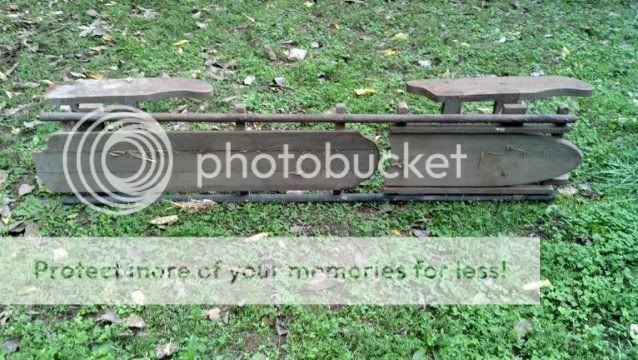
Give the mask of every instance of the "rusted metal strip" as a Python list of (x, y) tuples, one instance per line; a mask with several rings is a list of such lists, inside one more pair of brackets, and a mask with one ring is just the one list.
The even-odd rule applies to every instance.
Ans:
[[(577, 118), (573, 115), (551, 114), (250, 114), (228, 113), (149, 113), (155, 120), (161, 122), (273, 122), (306, 123), (335, 123), (339, 122), (360, 123), (494, 123), (505, 124), (528, 123), (549, 123), (560, 124), (573, 123)], [(44, 121), (79, 121), (88, 116), (87, 120), (97, 120), (107, 115), (111, 121), (128, 117), (130, 113), (98, 113), (91, 115), (81, 113), (43, 112), (39, 117)]]

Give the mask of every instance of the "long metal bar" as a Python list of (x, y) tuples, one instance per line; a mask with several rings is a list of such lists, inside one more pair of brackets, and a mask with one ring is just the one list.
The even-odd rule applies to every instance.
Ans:
[[(549, 114), (406, 114), (252, 114), (230, 113), (149, 113), (156, 121), (163, 122), (271, 122), (302, 123), (333, 123), (337, 122), (352, 123), (488, 123), (509, 124), (532, 123), (547, 123), (562, 124), (573, 123), (577, 118), (573, 115)], [(44, 121), (79, 121), (85, 118), (91, 121), (98, 120), (108, 115), (110, 121), (130, 117), (130, 113), (123, 112), (117, 113), (98, 113), (91, 115), (85, 113), (63, 112), (42, 112), (40, 118)]]
[[(491, 195), (487, 194), (477, 195), (460, 195), (396, 194), (374, 193), (343, 193), (339, 194), (327, 193), (287, 194), (252, 194), (237, 194), (172, 194), (160, 196), (160, 200), (180, 202), (192, 200), (209, 200), (217, 202), (272, 202), (295, 203), (334, 202), (344, 203), (355, 202), (392, 202), (415, 201), (482, 201), (505, 200), (530, 200), (545, 201), (553, 199), (553, 194), (533, 195), (506, 195)], [(63, 196), (63, 204), (81, 204), (80, 200), (74, 196)], [(100, 204), (97, 200), (89, 197), (84, 199), (94, 204)], [(118, 202), (116, 198), (104, 197), (104, 200), (114, 203)]]

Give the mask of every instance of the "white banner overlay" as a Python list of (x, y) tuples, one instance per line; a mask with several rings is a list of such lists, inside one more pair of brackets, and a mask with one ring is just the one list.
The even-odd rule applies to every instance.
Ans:
[(538, 238), (297, 238), (274, 238), (257, 236), (250, 238), (2, 238), (0, 246), (0, 303), (11, 304), (539, 304), (540, 290), (536, 285), (540, 279), (540, 242)]

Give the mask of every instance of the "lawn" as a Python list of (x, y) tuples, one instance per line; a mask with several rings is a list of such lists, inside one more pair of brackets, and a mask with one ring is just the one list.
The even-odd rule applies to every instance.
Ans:
[[(0, 169), (8, 171), (8, 178), (0, 184), (0, 205), (8, 205), (0, 231), (3, 236), (19, 221), (44, 236), (247, 236), (265, 232), (278, 236), (409, 236), (414, 223), (423, 223), (433, 236), (541, 236), (541, 277), (550, 281), (538, 306), (236, 306), (221, 308), (228, 321), (211, 321), (201, 315), (213, 306), (0, 306), (0, 349), (7, 358), (154, 358), (156, 344), (173, 342), (178, 348), (173, 358), (478, 358), (638, 358), (638, 5), (631, 1), (318, 1), (314, 2), (288, 1), (51, 1), (4, 0), (0, 5), (0, 112)], [(243, 102), (251, 113), (319, 113), (331, 110), (337, 102), (345, 102), (352, 113), (392, 113), (398, 100), (407, 101), (413, 112), (438, 112), (438, 106), (425, 98), (403, 92), (407, 80), (482, 75), (529, 75), (533, 73), (576, 77), (594, 85), (593, 98), (545, 100), (531, 103), (531, 112), (555, 111), (558, 102), (567, 102), (580, 119), (566, 138), (581, 148), (585, 159), (553, 202), (433, 202), (394, 204), (221, 204), (199, 212), (185, 212), (163, 201), (129, 217), (110, 217), (80, 206), (63, 206), (59, 198), (38, 188), (19, 197), (20, 184), (37, 185), (30, 153), (43, 147), (47, 136), (60, 125), (32, 123), (41, 110), (53, 110), (41, 97), (49, 83), (80, 77), (99, 78), (176, 76), (201, 78), (215, 86), (212, 99), (143, 103), (144, 110), (231, 111), (234, 102)], [(122, 318), (135, 313), (145, 320), (147, 329), (135, 334), (120, 324), (107, 325), (97, 318), (111, 308)], [(351, 126), (387, 147), (387, 125)], [(282, 52), (291, 44), (309, 51), (303, 62), (287, 62)], [(179, 214), (180, 220), (163, 230), (148, 223), (155, 217)], [(274, 77), (284, 77), (287, 85), (281, 92), (270, 89)], [(355, 96), (356, 88), (375, 89), (369, 96)], [(364, 185), (366, 189), (379, 189), (380, 178)], [(242, 83), (250, 74), (256, 78), (251, 86)], [(476, 104), (471, 109), (479, 112), (488, 104)], [(270, 59), (266, 47), (276, 54), (277, 60)], [(196, 130), (214, 126), (196, 123)]]

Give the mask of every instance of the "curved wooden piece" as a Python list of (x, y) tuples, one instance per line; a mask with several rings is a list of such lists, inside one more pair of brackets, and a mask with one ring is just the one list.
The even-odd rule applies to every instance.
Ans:
[(408, 81), (407, 92), (423, 95), (434, 101), (443, 102), (454, 100), (463, 102), (480, 101), (496, 101), (517, 102), (525, 100), (556, 96), (591, 96), (593, 88), (590, 84), (573, 78), (558, 76), (518, 77), (493, 77), (448, 79), (416, 80)]
[(78, 80), (73, 82), (56, 85), (45, 94), (45, 98), (54, 104), (70, 105), (84, 103), (113, 103), (128, 104), (148, 100), (166, 98), (195, 98), (208, 97), (212, 92), (212, 86), (204, 81), (180, 78), (131, 78), (127, 79), (87, 80)]
[[(531, 184), (554, 178), (569, 172), (581, 162), (582, 156), (578, 148), (568, 141), (559, 138), (543, 135), (507, 134), (403, 133), (391, 133), (392, 153), (398, 157), (386, 174), (399, 174), (394, 179), (386, 175), (385, 186), (394, 188), (399, 187), (498, 187)], [(433, 159), (429, 168), (434, 176), (428, 173), (426, 169), (428, 159), (435, 154), (441, 155), (447, 159)], [(457, 152), (468, 157), (453, 156)], [(445, 172), (445, 177), (435, 178)], [(412, 170), (416, 168), (421, 175)], [(413, 163), (412, 168), (406, 165)]]
[[(376, 144), (354, 131), (221, 131), (217, 132), (171, 132), (167, 134), (172, 146), (173, 167), (166, 191), (171, 192), (320, 190), (351, 189), (373, 175), (379, 158), (379, 153)], [(104, 173), (104, 165), (112, 173), (121, 178), (132, 176), (143, 166), (145, 161), (152, 161), (148, 154), (140, 155), (139, 150), (128, 143), (118, 143), (115, 147), (104, 150), (103, 146), (110, 136), (106, 135), (99, 140), (96, 133), (88, 133), (80, 158), (82, 173), (88, 184), (82, 184), (77, 169), (76, 155), (79, 141), (83, 134), (75, 133), (68, 148), (75, 149), (67, 154), (69, 173), (75, 187), (82, 193), (90, 189), (99, 192), (100, 188), (94, 178), (101, 180), (103, 184), (110, 184)], [(72, 192), (64, 173), (63, 159), (65, 142), (73, 133), (57, 133), (50, 136), (47, 149), (33, 154), (38, 176), (51, 191), (65, 193)], [(328, 176), (326, 172), (326, 146), (329, 142), (331, 155), (344, 155), (352, 168), (343, 177)], [(298, 171), (297, 163), (304, 154), (316, 156), (321, 162), (320, 172), (311, 177), (302, 176)], [(217, 165), (214, 161), (201, 161), (200, 155), (215, 155), (220, 161), (221, 171), (217, 177), (205, 178), (200, 176), (200, 170), (208, 174), (214, 173)], [(270, 154), (276, 160), (275, 173), (265, 178), (257, 177), (253, 171), (253, 164), (260, 174), (268, 173), (272, 167), (267, 160), (255, 158), (264, 154)], [(232, 159), (229, 163), (226, 152), (227, 143), (231, 149), (228, 156), (240, 154), (247, 159), (247, 176), (242, 175), (244, 166), (241, 159)], [(304, 174), (312, 174), (317, 167), (312, 160), (303, 160), (300, 164)], [(334, 159), (331, 166), (332, 172), (337, 175), (344, 170), (343, 160)], [(96, 153), (92, 156), (87, 152), (97, 140)], [(288, 145), (289, 158), (278, 157), (283, 154), (284, 145)], [(356, 164), (362, 176), (356, 175), (352, 169)], [(106, 185), (108, 190), (118, 192), (116, 188)], [(100, 160), (104, 154), (106, 160), (103, 166)], [(95, 166), (95, 172), (89, 172), (91, 164)], [(198, 179), (202, 181), (199, 187)]]

